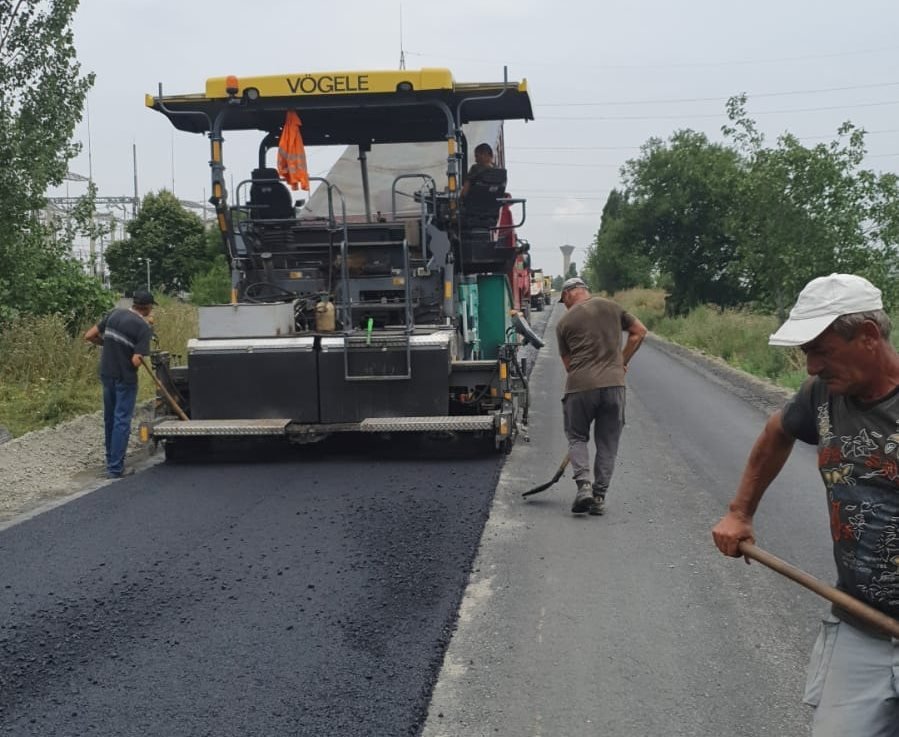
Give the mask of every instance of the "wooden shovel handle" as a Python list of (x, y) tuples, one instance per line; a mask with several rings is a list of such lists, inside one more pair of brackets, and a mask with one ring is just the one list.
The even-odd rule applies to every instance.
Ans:
[(189, 418), (176, 401), (161, 382), (148, 364), (146, 358), (142, 358), (142, 364), (143, 366), (174, 411), (182, 421), (187, 421)]
[(812, 591), (840, 607), (859, 619), (895, 638), (899, 638), (899, 621), (844, 592), (825, 583), (796, 567), (746, 541), (739, 543), (740, 553), (748, 558), (755, 560)]

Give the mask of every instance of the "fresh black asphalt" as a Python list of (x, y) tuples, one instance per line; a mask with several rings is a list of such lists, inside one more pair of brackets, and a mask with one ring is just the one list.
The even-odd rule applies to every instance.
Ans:
[(319, 735), (411, 735), (418, 734), (488, 511), (501, 462), (494, 454), (466, 460), (384, 459), (377, 453), (316, 457), (308, 450), (304, 459), (277, 462), (156, 466), (0, 533), (0, 733), (46, 737), (100, 735)]
[[(131, 736), (398, 736), (419, 734), (488, 513), (503, 459), (480, 446), (423, 444), (401, 437), (392, 441), (331, 439), (322, 445), (277, 452), (265, 461), (246, 453), (208, 463), (157, 465), (5, 530), (0, 537), (0, 733), (40, 737)], [(535, 315), (534, 328), (542, 335), (547, 323), (547, 312)], [(520, 353), (532, 368), (537, 353), (529, 345)]]

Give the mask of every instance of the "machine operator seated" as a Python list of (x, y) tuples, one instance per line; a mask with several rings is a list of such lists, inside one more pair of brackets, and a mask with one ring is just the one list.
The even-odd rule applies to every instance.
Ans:
[(476, 228), (494, 228), (499, 218), (501, 204), (498, 200), (506, 195), (507, 174), (505, 169), (495, 168), (492, 148), (486, 143), (480, 143), (475, 150), (476, 162), (470, 169), (461, 191), (463, 219), (463, 227), (467, 229)]

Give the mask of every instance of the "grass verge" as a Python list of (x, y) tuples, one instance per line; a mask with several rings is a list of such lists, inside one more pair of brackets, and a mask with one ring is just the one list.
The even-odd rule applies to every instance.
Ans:
[[(14, 437), (103, 408), (98, 374), (100, 351), (82, 341), (82, 330), (73, 336), (66, 329), (64, 321), (58, 316), (23, 317), (8, 325), (0, 334), (0, 426), (6, 427)], [(188, 339), (197, 335), (197, 307), (161, 297), (160, 304), (154, 311), (155, 348), (184, 356)], [(142, 370), (139, 374), (139, 400), (148, 400), (154, 395), (153, 381)]]
[[(807, 376), (804, 355), (797, 349), (775, 348), (768, 345), (768, 337), (779, 327), (779, 320), (774, 316), (738, 310), (721, 310), (708, 306), (697, 307), (685, 316), (673, 318), (665, 316), (665, 293), (659, 290), (635, 289), (616, 293), (614, 299), (643, 322), (650, 330), (678, 344), (699, 350), (708, 355), (719, 357), (735, 367), (788, 388), (796, 389)], [(899, 315), (893, 315), (894, 330), (891, 337), (895, 346), (899, 340)]]

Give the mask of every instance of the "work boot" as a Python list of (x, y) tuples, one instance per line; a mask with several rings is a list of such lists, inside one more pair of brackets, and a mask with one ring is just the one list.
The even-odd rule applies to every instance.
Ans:
[(589, 482), (578, 482), (576, 496), (571, 509), (572, 513), (579, 514), (588, 512), (593, 503), (593, 499), (592, 488)]
[(592, 497), (591, 504), (588, 510), (588, 514), (595, 516), (600, 516), (604, 514), (605, 506), (605, 497), (602, 495), (594, 495)]
[(130, 467), (126, 467), (120, 473), (111, 472), (107, 472), (106, 477), (111, 480), (120, 479), (124, 477), (130, 476), (135, 474), (135, 470)]

